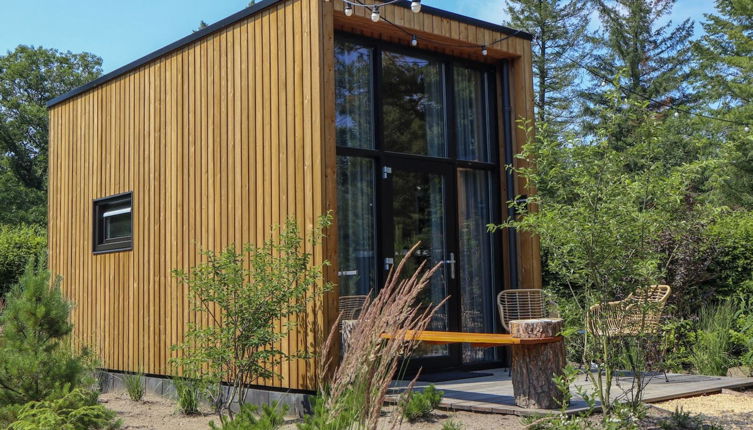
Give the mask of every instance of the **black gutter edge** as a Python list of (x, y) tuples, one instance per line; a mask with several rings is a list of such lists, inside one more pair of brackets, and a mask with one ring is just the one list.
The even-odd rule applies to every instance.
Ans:
[(90, 82), (52, 99), (46, 103), (46, 107), (49, 108), (127, 73), (160, 57), (200, 39), (216, 31), (226, 27), (255, 14), (284, 0), (264, 0), (227, 17), (176, 41), (145, 56), (125, 65)]
[[(284, 0), (264, 0), (212, 24), (132, 62), (125, 65), (90, 82), (52, 99), (47, 102), (45, 107), (50, 108), (56, 105), (112, 80), (173, 51), (181, 48), (210, 34), (255, 14)], [(532, 40), (533, 36), (529, 33), (517, 30), (429, 6), (422, 6), (422, 13), (426, 13), (499, 32), (512, 36)], [(393, 4), (399, 7), (410, 8), (409, 0), (404, 1), (406, 2)]]

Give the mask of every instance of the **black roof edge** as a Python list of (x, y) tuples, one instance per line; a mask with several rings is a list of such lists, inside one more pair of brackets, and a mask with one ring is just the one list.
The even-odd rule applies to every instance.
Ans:
[[(229, 26), (239, 21), (257, 13), (284, 0), (264, 0), (227, 17), (151, 53), (106, 74), (90, 82), (52, 99), (46, 103), (46, 107), (50, 108), (56, 105), (136, 69), (143, 65), (202, 38), (216, 31)], [(514, 36), (532, 40), (532, 35), (526, 32), (521, 31), (436, 8), (428, 6), (423, 6), (421, 11), (432, 15), (442, 17)], [(409, 0), (394, 5), (401, 7), (409, 8)]]

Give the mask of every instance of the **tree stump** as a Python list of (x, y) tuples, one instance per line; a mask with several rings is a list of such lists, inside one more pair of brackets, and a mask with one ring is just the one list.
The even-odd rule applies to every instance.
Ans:
[[(523, 408), (558, 409), (564, 396), (558, 390), (552, 379), (562, 374), (566, 363), (564, 343), (561, 339), (559, 342), (538, 344), (514, 345), (512, 349), (512, 379), (516, 405)], [(515, 320), (510, 322), (511, 335), (516, 338), (533, 339), (560, 336), (564, 322), (560, 319), (537, 319), (535, 320)]]

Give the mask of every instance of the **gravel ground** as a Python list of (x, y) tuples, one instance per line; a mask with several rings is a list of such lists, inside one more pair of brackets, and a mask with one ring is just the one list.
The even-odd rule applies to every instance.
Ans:
[(743, 393), (726, 392), (722, 394), (718, 394), (673, 400), (656, 404), (654, 406), (670, 411), (674, 411), (678, 409), (695, 414), (700, 414), (706, 417), (710, 423), (714, 423), (722, 425), (726, 429), (753, 429), (753, 392), (748, 391)]
[[(100, 400), (106, 407), (115, 411), (123, 421), (123, 429), (166, 430), (176, 429), (187, 430), (207, 430), (210, 421), (218, 421), (207, 409), (204, 414), (196, 416), (185, 416), (176, 411), (175, 401), (147, 393), (141, 402), (132, 402), (125, 393), (107, 393), (100, 396)], [(679, 407), (686, 412), (703, 415), (711, 423), (720, 424), (726, 429), (753, 429), (753, 392), (740, 393), (728, 392), (727, 393), (674, 400), (655, 404), (649, 410), (649, 418), (642, 428), (653, 429), (658, 428), (653, 423), (661, 416), (666, 416)], [(452, 420), (458, 422), (463, 430), (483, 430), (492, 429), (521, 430), (526, 429), (518, 416), (461, 412), (436, 411), (430, 421), (413, 423), (404, 422), (398, 427), (402, 430), (439, 430), (446, 421)], [(380, 430), (392, 429), (391, 421), (385, 418), (380, 426)], [(283, 430), (296, 430), (295, 422), (283, 426)], [(391, 411), (388, 407), (385, 411), (388, 417)], [(598, 421), (598, 415), (592, 418)]]

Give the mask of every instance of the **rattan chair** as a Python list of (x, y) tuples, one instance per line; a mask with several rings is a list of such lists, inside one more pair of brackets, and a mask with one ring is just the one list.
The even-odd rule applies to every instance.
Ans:
[[(497, 297), (497, 302), (501, 324), (507, 332), (510, 332), (510, 321), (516, 320), (537, 319), (558, 316), (552, 309), (556, 307), (553, 302), (547, 300), (542, 289), (513, 289), (500, 292)], [(511, 375), (512, 365), (508, 370), (508, 375)]]
[(514, 320), (537, 319), (557, 316), (555, 312), (550, 311), (554, 304), (546, 298), (542, 289), (515, 289), (501, 291), (497, 297), (497, 302), (501, 323), (506, 331), (510, 331), (509, 323)]
[(365, 303), (368, 296), (364, 295), (359, 295), (355, 296), (341, 296), (339, 299), (339, 310), (341, 314), (341, 319), (340, 323), (341, 331), (341, 338), (342, 346), (341, 353), (344, 354), (347, 347), (349, 337), (363, 309)]
[(587, 327), (592, 334), (597, 335), (614, 337), (625, 336), (635, 336), (641, 334), (656, 334), (660, 328), (663, 309), (671, 292), (671, 287), (667, 285), (653, 285), (648, 287), (639, 288), (622, 300), (596, 304), (590, 307), (588, 315)]

